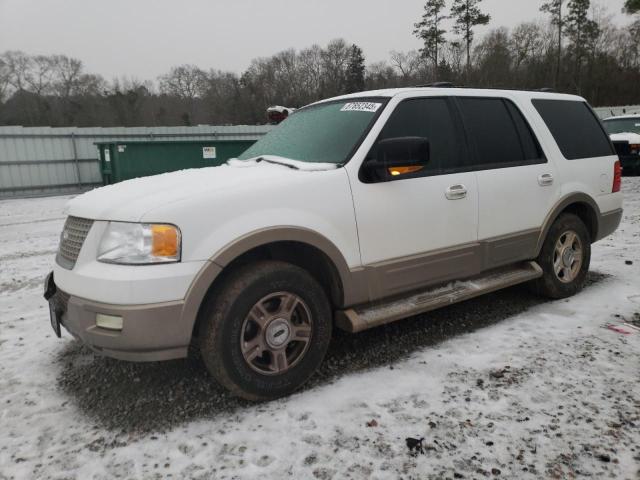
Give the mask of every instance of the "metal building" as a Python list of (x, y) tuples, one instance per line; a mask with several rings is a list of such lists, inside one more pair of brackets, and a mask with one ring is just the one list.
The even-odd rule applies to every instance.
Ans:
[(38, 127), (0, 127), (0, 198), (4, 198), (75, 193), (103, 184), (99, 166), (99, 155), (95, 142), (143, 140), (210, 140), (214, 139), (235, 140), (256, 140), (270, 131), (274, 126), (265, 125), (261, 126), (205, 126), (185, 127), (81, 128), (72, 127), (64, 128)]

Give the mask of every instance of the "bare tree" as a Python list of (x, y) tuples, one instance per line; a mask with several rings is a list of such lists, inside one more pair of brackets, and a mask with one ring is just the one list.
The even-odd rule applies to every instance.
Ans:
[(376, 89), (394, 87), (399, 86), (399, 80), (395, 69), (385, 61), (374, 63), (368, 66), (366, 72), (366, 77), (365, 81), (367, 89)]
[(562, 59), (563, 32), (565, 23), (563, 13), (563, 4), (565, 0), (549, 0), (542, 5), (540, 9), (543, 12), (548, 12), (551, 16), (551, 22), (557, 29), (557, 59), (555, 77), (555, 87), (558, 88), (560, 80)]
[(322, 53), (323, 69), (322, 96), (333, 96), (338, 95), (343, 92), (346, 82), (346, 72), (350, 56), (350, 47), (344, 39), (335, 39), (330, 41), (326, 49), (325, 48)]
[(527, 22), (519, 25), (514, 28), (511, 35), (511, 42), (513, 54), (514, 68), (516, 71), (520, 71), (522, 66), (527, 62), (533, 59), (538, 58), (544, 54), (544, 31), (538, 23), (532, 22)]
[(465, 47), (462, 42), (457, 41), (447, 42), (444, 51), (444, 59), (447, 65), (449, 65), (455, 77), (460, 77), (462, 74), (464, 69), (465, 55)]
[(21, 91), (27, 89), (27, 83), (26, 78), (29, 72), (31, 60), (30, 57), (23, 52), (19, 51), (6, 51), (3, 56), (4, 62), (8, 70), (9, 80), (9, 84), (14, 90)]
[(478, 69), (478, 82), (482, 85), (497, 87), (508, 87), (513, 82), (512, 75), (512, 56), (511, 41), (508, 30), (504, 27), (490, 31), (483, 39), (476, 48), (475, 55), (477, 59)]
[(304, 49), (298, 54), (301, 80), (301, 85), (304, 96), (303, 104), (308, 103), (314, 99), (319, 98), (322, 86), (322, 68), (323, 64), (322, 55), (322, 48), (318, 45), (313, 45), (312, 47)]
[(83, 65), (80, 60), (68, 57), (64, 55), (53, 55), (51, 59), (53, 75), (53, 88), (60, 97), (67, 99), (77, 92), (83, 72)]
[(160, 91), (163, 93), (176, 96), (191, 101), (202, 95), (206, 80), (206, 73), (195, 65), (183, 65), (172, 68), (166, 75), (159, 77), (159, 81)]
[(26, 73), (24, 80), (30, 91), (38, 95), (48, 94), (51, 90), (54, 74), (54, 65), (51, 57), (40, 55), (31, 57), (29, 65), (30, 67)]
[(0, 58), (0, 103), (4, 101), (8, 93), (10, 85), (10, 70), (8, 65), (4, 59), (4, 54)]
[(413, 81), (420, 70), (423, 62), (420, 54), (418, 51), (412, 50), (413, 51), (403, 52), (393, 51), (390, 53), (390, 57), (392, 64), (400, 73), (404, 84), (408, 82)]

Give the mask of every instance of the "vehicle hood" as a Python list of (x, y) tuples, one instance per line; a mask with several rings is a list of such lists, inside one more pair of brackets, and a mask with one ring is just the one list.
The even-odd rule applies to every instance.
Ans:
[(232, 190), (239, 195), (244, 195), (253, 190), (273, 188), (286, 188), (287, 184), (303, 180), (308, 182), (309, 176), (323, 174), (338, 167), (332, 164), (296, 162), (292, 160), (265, 156), (266, 161), (246, 160), (233, 160), (221, 166), (185, 170), (130, 180), (92, 190), (73, 199), (67, 205), (67, 213), (74, 216), (96, 220), (106, 220), (138, 222), (149, 211), (185, 200), (203, 197), (203, 201), (214, 200), (217, 195)]
[(626, 141), (632, 144), (640, 144), (640, 134), (637, 134), (630, 132), (626, 133), (610, 134), (611, 141)]

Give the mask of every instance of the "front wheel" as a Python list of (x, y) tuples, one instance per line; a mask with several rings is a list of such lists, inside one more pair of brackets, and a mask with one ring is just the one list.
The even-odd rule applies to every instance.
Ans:
[(574, 214), (565, 213), (560, 215), (550, 228), (537, 261), (543, 270), (543, 276), (533, 283), (533, 288), (536, 293), (555, 299), (565, 298), (576, 294), (584, 287), (590, 264), (591, 248), (590, 235), (583, 221)]
[(288, 263), (273, 261), (264, 261), (242, 267), (230, 275), (221, 287), (216, 289), (207, 301), (201, 320), (200, 337), (202, 357), (207, 368), (218, 382), (235, 394), (248, 400), (261, 400), (272, 399), (291, 393), (301, 386), (315, 371), (321, 363), (330, 342), (332, 326), (330, 305), (324, 290), (308, 272)]

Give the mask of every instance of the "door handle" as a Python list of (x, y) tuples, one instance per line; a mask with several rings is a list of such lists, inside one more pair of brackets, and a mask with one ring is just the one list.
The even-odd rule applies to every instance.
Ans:
[(544, 174), (541, 174), (538, 178), (538, 184), (541, 186), (549, 186), (553, 184), (554, 180), (553, 175), (548, 173)]
[(453, 185), (447, 188), (445, 192), (445, 195), (448, 200), (455, 200), (464, 199), (467, 195), (467, 190), (465, 186), (461, 184), (456, 184), (458, 185)]

